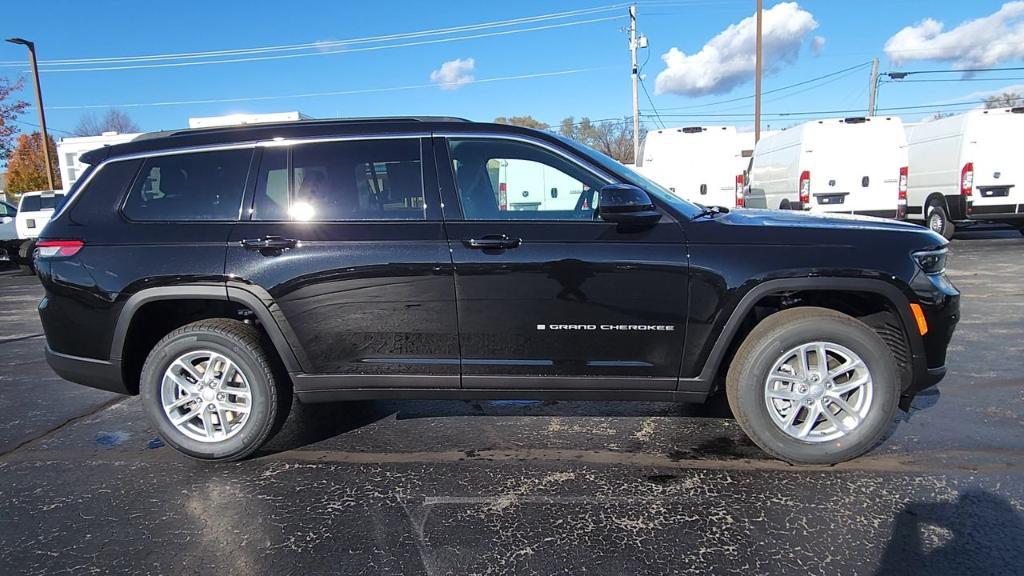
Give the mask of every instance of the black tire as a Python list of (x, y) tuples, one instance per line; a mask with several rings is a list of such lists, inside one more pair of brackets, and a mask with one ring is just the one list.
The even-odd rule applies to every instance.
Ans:
[[(140, 394), (150, 420), (163, 440), (178, 451), (198, 459), (216, 461), (227, 461), (243, 459), (253, 453), (278, 431), (287, 417), (291, 404), (291, 386), (287, 376), (261, 343), (261, 334), (255, 327), (236, 320), (224, 319), (205, 319), (183, 326), (168, 334), (156, 344), (144, 363), (140, 379)], [(248, 381), (252, 396), (249, 416), (239, 432), (225, 440), (213, 442), (204, 442), (191, 438), (176, 428), (163, 410), (160, 389), (164, 373), (174, 360), (188, 351), (211, 350), (228, 358), (242, 371)]]
[[(728, 400), (736, 420), (752, 441), (773, 457), (795, 464), (833, 464), (851, 459), (866, 453), (880, 443), (892, 426), (898, 406), (900, 389), (896, 366), (891, 353), (880, 337), (865, 324), (847, 315), (828, 309), (812, 307), (800, 307), (773, 314), (755, 326), (738, 350), (729, 368), (726, 385)], [(815, 341), (827, 341), (843, 346), (857, 354), (865, 363), (874, 384), (873, 396), (867, 413), (859, 425), (842, 437), (827, 442), (809, 442), (792, 437), (781, 430), (770, 417), (765, 398), (765, 384), (775, 362), (784, 353), (800, 345)]]
[(34, 265), (33, 256), (36, 242), (34, 239), (30, 239), (23, 242), (18, 250), (18, 262), (21, 272), (26, 275), (35, 275), (36, 271)]
[(949, 219), (948, 213), (940, 201), (932, 200), (925, 209), (926, 217), (926, 226), (938, 233), (948, 240), (952, 238), (955, 232), (955, 226)]
[(791, 202), (787, 199), (785, 199), (781, 201), (779, 208), (781, 210), (788, 210), (792, 209)]

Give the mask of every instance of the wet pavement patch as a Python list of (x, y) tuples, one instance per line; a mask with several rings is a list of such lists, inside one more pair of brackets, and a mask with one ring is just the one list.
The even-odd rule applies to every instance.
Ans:
[(130, 438), (132, 434), (121, 431), (116, 431), (114, 432), (101, 432), (96, 435), (95, 443), (100, 446), (108, 449), (116, 447), (122, 444)]

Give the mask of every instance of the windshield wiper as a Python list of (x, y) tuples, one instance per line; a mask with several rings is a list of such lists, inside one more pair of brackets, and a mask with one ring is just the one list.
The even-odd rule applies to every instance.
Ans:
[(712, 218), (719, 214), (724, 214), (729, 212), (729, 209), (724, 207), (718, 206), (701, 206), (702, 210), (693, 218), (696, 219), (706, 217)]

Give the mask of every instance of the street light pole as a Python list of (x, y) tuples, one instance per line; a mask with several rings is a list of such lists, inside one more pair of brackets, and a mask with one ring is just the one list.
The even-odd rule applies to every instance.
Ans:
[(29, 52), (30, 63), (33, 73), (34, 85), (39, 117), (41, 138), (41, 144), (45, 161), (46, 174), (49, 190), (55, 189), (54, 184), (51, 158), (48, 144), (49, 142), (47, 131), (37, 63), (34, 43), (30, 41), (20, 38), (9, 38), (7, 42), (26, 46)]

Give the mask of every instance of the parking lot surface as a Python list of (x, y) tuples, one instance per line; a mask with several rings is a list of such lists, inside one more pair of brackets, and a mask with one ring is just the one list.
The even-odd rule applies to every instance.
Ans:
[(660, 574), (690, 573), (897, 574), (1006, 574), (1024, 571), (1024, 279), (1024, 238), (1015, 232), (968, 232), (953, 242), (948, 273), (963, 293), (963, 317), (950, 348), (947, 377), (937, 389), (920, 395), (882, 446), (860, 459), (833, 467), (794, 467), (766, 458), (720, 408), (665, 403), (389, 401), (294, 407), (284, 431), (253, 459), (235, 464), (210, 464), (190, 460), (162, 445), (146, 422), (139, 401), (65, 383), (47, 368), (35, 305), (42, 291), (34, 277), (0, 274), (0, 574), (113, 573), (218, 574)]

